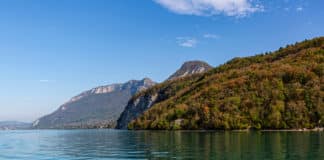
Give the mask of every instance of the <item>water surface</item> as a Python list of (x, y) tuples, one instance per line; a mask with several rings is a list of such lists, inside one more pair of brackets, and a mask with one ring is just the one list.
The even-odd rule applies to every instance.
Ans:
[(83, 160), (84, 159), (244, 159), (248, 160), (255, 159), (284, 159), (293, 160), (295, 159), (324, 160), (324, 132), (210, 132), (188, 131), (132, 131), (110, 130), (28, 130), (26, 131), (0, 131), (0, 159), (15, 159), (19, 160), (34, 159), (48, 160), (55, 159)]

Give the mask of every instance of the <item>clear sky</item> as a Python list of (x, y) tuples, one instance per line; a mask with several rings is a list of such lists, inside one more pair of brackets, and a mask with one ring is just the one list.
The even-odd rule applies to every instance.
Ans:
[(30, 122), (45, 114), (52, 112), (71, 97), (83, 91), (97, 86), (147, 77), (159, 82), (163, 81), (185, 61), (190, 60), (203, 60), (214, 66), (219, 65), (234, 57), (240, 57), (254, 55), (262, 52), (275, 50), (281, 46), (310, 38), (324, 35), (324, 0), (276, 0), (272, 1), (262, 0), (98, 0), (0, 0), (0, 120), (16, 120)]

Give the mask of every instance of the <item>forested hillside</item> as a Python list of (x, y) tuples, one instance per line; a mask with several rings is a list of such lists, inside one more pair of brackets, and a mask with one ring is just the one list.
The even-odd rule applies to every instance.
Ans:
[(137, 95), (138, 96), (157, 94), (159, 98), (153, 106), (144, 112), (141, 116), (129, 123), (128, 128), (131, 129), (247, 129), (251, 128), (258, 129), (287, 129), (324, 127), (324, 37), (321, 37), (286, 46), (285, 48), (281, 48), (277, 51), (244, 58), (235, 58), (225, 64), (213, 69), (205, 74), (196, 75), (165, 82)]

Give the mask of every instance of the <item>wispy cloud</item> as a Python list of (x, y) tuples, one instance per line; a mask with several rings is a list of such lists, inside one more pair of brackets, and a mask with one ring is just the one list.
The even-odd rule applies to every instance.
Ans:
[(263, 6), (259, 4), (251, 3), (254, 1), (252, 0), (153, 0), (156, 2), (171, 11), (180, 14), (190, 15), (205, 16), (209, 16), (222, 14), (228, 16), (244, 17), (245, 16), (252, 13), (260, 11), (263, 11)]
[(189, 37), (177, 37), (176, 40), (177, 38), (177, 42), (179, 46), (184, 47), (192, 48), (196, 46), (198, 42), (195, 38)]
[(304, 8), (302, 7), (298, 7), (297, 6), (296, 11), (300, 12), (303, 11)]
[(203, 35), (204, 38), (213, 39), (219, 39), (220, 37), (220, 36), (216, 34), (212, 34), (208, 33)]
[(55, 82), (55, 80), (43, 79), (41, 79), (37, 81), (41, 82), (39, 83), (44, 83)]

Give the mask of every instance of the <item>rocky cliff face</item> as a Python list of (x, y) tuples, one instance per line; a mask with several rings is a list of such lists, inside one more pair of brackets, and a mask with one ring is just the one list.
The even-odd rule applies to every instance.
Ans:
[(148, 95), (140, 96), (134, 99), (130, 100), (130, 101), (118, 120), (116, 129), (117, 128), (120, 129), (127, 129), (127, 127), (128, 123), (136, 117), (140, 116), (141, 114), (156, 102), (158, 95), (157, 93), (156, 93), (152, 95)]
[[(119, 129), (127, 129), (127, 125), (133, 120), (139, 116), (153, 105), (158, 102), (164, 100), (165, 94), (166, 96), (168, 90), (162, 87), (160, 88), (162, 89), (157, 90), (156, 91), (154, 87), (147, 92), (134, 96), (128, 103), (125, 109), (122, 113), (117, 122), (117, 124), (116, 128)], [(181, 67), (180, 69), (179, 69), (166, 80), (168, 81), (172, 81), (172, 80), (191, 75), (205, 72), (211, 69), (212, 69), (212, 67), (206, 63), (201, 61), (188, 61), (190, 62), (185, 62)]]
[(33, 124), (33, 128), (39, 128), (43, 129), (48, 128), (90, 128), (113, 127), (116, 125), (116, 121), (119, 116), (124, 109), (129, 99), (136, 93), (144, 90), (156, 84), (156, 83), (146, 77), (145, 79), (141, 80), (132, 80), (127, 82), (123, 84), (115, 84), (104, 86), (97, 87), (90, 90), (84, 92), (72, 98), (68, 101), (62, 105), (53, 113), (49, 115), (43, 117), (37, 120)]

